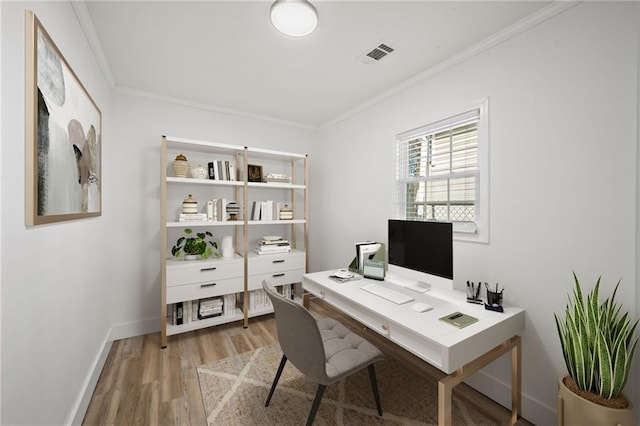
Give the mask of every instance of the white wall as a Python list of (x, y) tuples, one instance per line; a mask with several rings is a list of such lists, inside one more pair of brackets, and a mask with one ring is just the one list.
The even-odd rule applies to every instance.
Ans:
[[(1, 204), (12, 208), (2, 210), (1, 325), (2, 424), (65, 424), (80, 422), (112, 340), (160, 330), (160, 213), (160, 138), (162, 134), (296, 152), (307, 153), (316, 136), (313, 130), (138, 97), (119, 91), (111, 91), (102, 77), (69, 2), (17, 3), (2, 2), (2, 85)], [(24, 9), (34, 11), (103, 112), (103, 213), (101, 217), (27, 228), (24, 224)]]
[[(486, 244), (455, 242), (455, 286), (461, 289), (466, 279), (504, 284), (506, 303), (526, 308), (526, 330), (523, 336), (523, 415), (536, 424), (554, 424), (558, 377), (566, 371), (556, 333), (553, 312), (563, 312), (574, 270), (588, 287), (602, 274), (604, 289), (610, 289), (622, 278), (618, 297), (636, 318), (640, 312), (631, 301), (637, 300), (636, 245), (638, 180), (637, 169), (638, 34), (636, 4), (585, 2), (475, 57), (415, 85), (343, 121), (321, 130), (312, 171), (315, 198), (311, 206), (315, 219), (312, 225), (312, 271), (346, 266), (353, 256), (353, 242), (364, 239), (386, 239), (386, 221), (392, 212), (394, 135), (427, 124), (487, 97), (490, 101), (490, 243)], [(505, 405), (510, 403), (508, 358), (503, 357), (469, 382)], [(630, 385), (631, 396), (638, 395)]]
[[(109, 93), (69, 3), (63, 2), (2, 2), (2, 155), (1, 160), (2, 182), (2, 267), (2, 424), (69, 424), (81, 403), (81, 391), (89, 383), (94, 367), (100, 358), (111, 323), (110, 305), (113, 298), (108, 271), (112, 269), (111, 254), (117, 245), (107, 237), (114, 226), (111, 206), (106, 205), (103, 217), (26, 228), (25, 223), (24, 200), (25, 140), (25, 40), (25, 9), (32, 9), (103, 112), (103, 134), (107, 142), (110, 138)], [(107, 199), (114, 189), (109, 183), (112, 170), (106, 169), (103, 174), (105, 195)], [(109, 164), (113, 158), (108, 149), (103, 154), (104, 164)]]
[(116, 190), (113, 195), (113, 199), (105, 200), (106, 204), (113, 206), (117, 227), (111, 230), (112, 238), (123, 239), (134, 236), (136, 243), (133, 247), (123, 244), (114, 255), (118, 268), (111, 273), (114, 278), (112, 291), (120, 296), (119, 301), (112, 309), (113, 316), (122, 326), (114, 331), (118, 337), (159, 330), (160, 300), (160, 135), (178, 136), (187, 138), (300, 153), (308, 153), (317, 133), (313, 130), (209, 111), (133, 96), (125, 92), (116, 91), (113, 98), (114, 130), (110, 141), (114, 159), (113, 167), (118, 169), (110, 183)]

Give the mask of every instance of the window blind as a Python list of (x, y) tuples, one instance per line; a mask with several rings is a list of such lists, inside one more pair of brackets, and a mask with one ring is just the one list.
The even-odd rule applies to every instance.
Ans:
[(476, 209), (477, 204), (479, 176), (478, 157), (478, 125), (480, 118), (480, 109), (474, 110), (398, 135), (397, 142), (397, 155), (398, 209), (401, 216), (411, 220), (444, 220), (459, 223), (458, 229), (475, 231), (475, 227), (469, 225), (474, 224), (477, 216)]

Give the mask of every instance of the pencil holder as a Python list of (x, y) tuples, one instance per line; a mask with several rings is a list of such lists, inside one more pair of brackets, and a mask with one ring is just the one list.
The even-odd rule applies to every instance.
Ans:
[(485, 309), (494, 311), (499, 312), (504, 312), (502, 305), (503, 297), (502, 291), (499, 292), (495, 292), (487, 289), (486, 295), (487, 301), (485, 304)]

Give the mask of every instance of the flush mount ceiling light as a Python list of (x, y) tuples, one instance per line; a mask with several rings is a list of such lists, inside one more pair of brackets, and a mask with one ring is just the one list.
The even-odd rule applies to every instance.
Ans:
[(318, 22), (318, 15), (314, 6), (306, 0), (278, 0), (273, 3), (270, 12), (270, 19), (273, 26), (282, 33), (290, 36), (299, 37), (305, 36), (310, 34), (316, 29)]

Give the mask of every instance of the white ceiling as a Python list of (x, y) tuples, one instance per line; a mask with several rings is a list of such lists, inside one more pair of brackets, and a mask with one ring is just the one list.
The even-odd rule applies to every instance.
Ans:
[[(206, 105), (316, 127), (336, 119), (381, 94), (455, 56), (544, 8), (549, 2), (499, 1), (495, 2), (379, 1), (312, 1), (319, 13), (319, 26), (312, 35), (302, 38), (287, 37), (276, 31), (269, 22), (270, 1), (139, 1), (86, 1), (86, 10), (97, 35), (92, 42), (98, 56), (104, 59), (103, 67), (116, 86)], [(398, 50), (376, 64), (365, 64), (358, 57), (378, 45), (383, 40)]]

